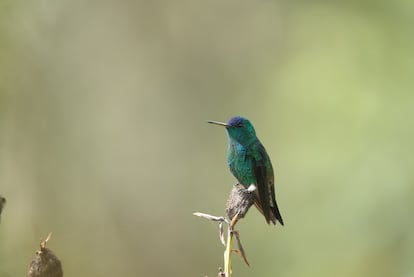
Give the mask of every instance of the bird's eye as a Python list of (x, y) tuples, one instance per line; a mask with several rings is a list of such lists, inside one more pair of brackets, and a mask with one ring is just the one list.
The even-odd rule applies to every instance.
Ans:
[(239, 128), (243, 127), (243, 123), (239, 123), (235, 126)]

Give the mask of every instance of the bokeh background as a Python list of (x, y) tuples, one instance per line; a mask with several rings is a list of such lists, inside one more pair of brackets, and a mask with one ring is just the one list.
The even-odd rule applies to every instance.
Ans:
[(286, 226), (269, 226), (255, 209), (238, 225), (251, 267), (245, 266), (238, 257), (234, 256), (234, 276), (414, 276), (414, 159), (414, 66), (413, 1), (241, 1), (229, 0), (191, 1), (143, 1), (121, 0), (88, 1), (46, 0), (35, 1), (1, 0), (0, 5), (0, 194), (8, 198), (0, 226), (0, 277), (24, 276), (41, 238), (54, 231), (49, 246), (61, 258), (66, 276), (216, 276), (223, 257), (216, 224), (193, 216), (195, 211), (224, 215), (225, 200), (235, 180), (227, 170), (225, 160), (227, 141), (224, 129), (206, 124), (207, 120), (225, 120), (239, 114), (250, 118), (272, 159), (276, 172), (276, 193)]

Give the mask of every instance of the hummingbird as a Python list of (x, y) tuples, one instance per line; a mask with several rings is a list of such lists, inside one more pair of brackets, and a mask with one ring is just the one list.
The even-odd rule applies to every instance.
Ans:
[(264, 216), (269, 225), (271, 221), (275, 226), (277, 221), (284, 226), (283, 220), (278, 208), (276, 201), (274, 183), (274, 173), (271, 161), (264, 147), (256, 135), (255, 129), (250, 121), (246, 118), (239, 116), (234, 116), (227, 123), (215, 121), (208, 121), (208, 123), (219, 125), (225, 127), (228, 135), (228, 142), (227, 163), (231, 172), (241, 185), (247, 189), (251, 184), (256, 187), (254, 198), (254, 203), (257, 208)]

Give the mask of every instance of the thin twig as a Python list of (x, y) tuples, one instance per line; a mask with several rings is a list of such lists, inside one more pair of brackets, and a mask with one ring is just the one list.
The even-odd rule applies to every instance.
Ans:
[[(249, 266), (244, 249), (242, 246), (239, 232), (234, 230), (235, 225), (237, 224), (238, 220), (244, 217), (252, 204), (253, 204), (253, 193), (256, 188), (253, 184), (247, 189), (243, 186), (237, 183), (233, 188), (228, 199), (226, 211), (227, 215), (231, 220), (226, 219), (222, 216), (214, 216), (209, 214), (198, 212), (193, 213), (193, 215), (213, 221), (219, 222), (219, 236), (221, 243), (225, 246), (224, 257), (224, 271), (220, 269), (218, 275), (221, 277), (231, 277), (232, 273), (232, 268), (231, 253), (235, 252), (239, 254), (247, 265)], [(227, 241), (224, 237), (223, 222), (227, 224)], [(237, 242), (238, 250), (233, 250), (233, 236), (235, 236)]]
[[(220, 235), (219, 233), (220, 240), (225, 247), (224, 256), (224, 271), (220, 270), (219, 275), (227, 277), (231, 277), (232, 271), (231, 253), (235, 252), (239, 253), (242, 258), (249, 267), (249, 265), (245, 253), (240, 240), (240, 236), (239, 232), (234, 230), (234, 227), (238, 220), (238, 214), (235, 215), (231, 221), (231, 222), (221, 216), (214, 216), (209, 214), (197, 212), (192, 215), (204, 218), (214, 221), (219, 222)], [(227, 230), (227, 242), (224, 238), (223, 229), (223, 223), (226, 223), (228, 227)], [(233, 238), (235, 235), (238, 246), (238, 250), (233, 250)]]
[(231, 257), (232, 247), (233, 237), (233, 233), (229, 225), (228, 232), (226, 249), (224, 253), (224, 273), (226, 277), (231, 277), (232, 272), (231, 265)]
[(239, 253), (243, 259), (245, 263), (249, 266), (250, 266), (248, 261), (243, 247), (241, 243), (240, 236), (238, 231), (233, 231), (234, 235), (235, 235), (236, 239), (238, 245)]

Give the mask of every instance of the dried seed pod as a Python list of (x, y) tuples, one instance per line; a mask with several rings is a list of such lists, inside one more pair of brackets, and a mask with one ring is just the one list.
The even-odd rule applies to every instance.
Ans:
[(30, 277), (63, 277), (63, 272), (61, 263), (59, 259), (53, 252), (53, 251), (46, 247), (47, 242), (51, 236), (51, 232), (46, 239), (40, 243), (40, 250), (36, 251), (35, 256), (32, 261), (29, 268), (28, 275)]
[(226, 208), (226, 213), (229, 219), (231, 220), (237, 215), (238, 220), (239, 219), (244, 217), (254, 202), (254, 190), (247, 189), (241, 184), (234, 185), (227, 201)]

